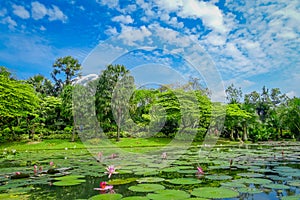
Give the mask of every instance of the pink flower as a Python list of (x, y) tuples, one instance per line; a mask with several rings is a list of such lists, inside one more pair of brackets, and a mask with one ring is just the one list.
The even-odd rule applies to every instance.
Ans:
[(39, 168), (40, 173), (41, 172), (43, 171), (43, 167), (41, 165)]
[(19, 175), (21, 174), (21, 172), (17, 172), (14, 174)]
[(103, 156), (103, 153), (101, 152), (99, 152), (97, 156), (98, 161), (102, 161), (101, 160)]
[(34, 165), (34, 169), (37, 169), (37, 165)]
[(53, 167), (54, 166), (54, 162), (52, 161), (49, 163), (50, 167)]
[(103, 191), (110, 190), (114, 187), (110, 185), (105, 185), (108, 183), (104, 182), (100, 182), (100, 188), (94, 188), (94, 190), (98, 190)]
[(34, 174), (37, 174), (37, 165), (34, 165)]
[(111, 154), (110, 158), (112, 159), (117, 158), (117, 154), (113, 154), (115, 153)]
[(204, 174), (204, 172), (202, 168), (201, 167), (197, 167), (197, 174)]
[(111, 165), (106, 168), (107, 172), (104, 173), (108, 174), (108, 178), (110, 178), (112, 174), (117, 174), (116, 170), (115, 172), (116, 168), (113, 166), (115, 165)]

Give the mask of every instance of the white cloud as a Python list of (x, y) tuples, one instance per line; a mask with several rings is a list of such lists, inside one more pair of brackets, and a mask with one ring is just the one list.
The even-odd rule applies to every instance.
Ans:
[(112, 21), (124, 23), (122, 24), (130, 24), (134, 22), (135, 21), (131, 18), (132, 17), (128, 15), (124, 16), (125, 15), (122, 15), (118, 16), (114, 17), (113, 16)]
[(15, 21), (9, 16), (8, 16), (4, 18), (0, 21), (0, 23), (5, 24), (7, 24), (10, 30), (14, 30), (17, 25), (16, 21)]
[(53, 5), (52, 5), (52, 9), (50, 8), (49, 10), (48, 8), (48, 13), (47, 13), (49, 17), (49, 21), (59, 20), (63, 22), (66, 22), (67, 18), (67, 17), (57, 6)]
[(130, 45), (136, 45), (135, 41), (136, 42), (143, 42), (145, 38), (145, 37), (149, 37), (152, 34), (147, 27), (143, 26), (139, 27), (141, 28), (136, 28), (129, 26), (122, 25), (122, 30), (119, 36), (118, 35), (118, 39), (122, 39), (123, 40), (125, 44)]
[(0, 10), (0, 17), (4, 17), (7, 13), (7, 9), (4, 8)]
[(119, 1), (117, 0), (96, 0), (96, 2), (102, 5), (104, 5), (112, 9), (113, 8), (118, 8), (119, 6)]
[(16, 4), (12, 5), (13, 11), (14, 14), (23, 19), (27, 19), (30, 18), (30, 14), (29, 13), (24, 7), (25, 6), (14, 5)]
[(104, 31), (106, 35), (111, 36), (116, 35), (118, 33), (116, 27), (110, 27)]
[(298, 94), (294, 91), (290, 91), (285, 94), (290, 98), (296, 97), (297, 95)]
[(43, 26), (41, 26), (40, 29), (41, 31), (45, 31), (47, 29)]
[(52, 8), (46, 8), (44, 4), (43, 4), (40, 3), (36, 1), (31, 3), (32, 8), (31, 10), (33, 19), (38, 20), (43, 18), (46, 16), (48, 16), (49, 17), (49, 21), (59, 20), (63, 22), (66, 22), (68, 18), (67, 17), (57, 6), (53, 5), (52, 4)]
[(47, 15), (47, 8), (42, 4), (36, 1), (31, 3), (32, 8), (31, 10), (33, 19), (37, 20), (41, 19)]

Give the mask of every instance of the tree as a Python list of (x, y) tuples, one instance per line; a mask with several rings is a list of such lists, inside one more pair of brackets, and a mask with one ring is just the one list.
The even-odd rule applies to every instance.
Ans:
[(40, 101), (35, 92), (32, 86), (24, 82), (11, 79), (9, 77), (0, 75), (0, 80), (0, 123), (5, 124), (10, 129), (13, 134), (14, 140), (16, 137), (13, 127), (14, 126), (13, 122), (16, 121), (19, 126), (21, 118), (25, 119), (27, 118), (31, 120), (35, 117), (35, 112), (39, 105)]
[[(130, 84), (133, 82), (133, 77), (130, 76), (129, 72), (124, 65), (108, 65), (106, 69), (102, 72), (99, 78), (96, 90), (95, 98), (96, 112), (97, 117), (99, 121), (100, 126), (104, 132), (117, 131), (117, 140), (119, 140), (119, 134), (120, 128), (117, 123), (121, 123), (120, 113), (124, 110), (118, 110), (118, 106), (126, 104), (121, 97), (117, 95), (123, 94), (127, 97), (127, 93), (121, 92), (127, 87), (131, 88)], [(115, 117), (112, 108), (112, 101), (114, 101), (114, 108), (117, 113)], [(113, 100), (114, 91), (116, 88), (115, 95), (116, 95)], [(116, 89), (117, 83), (121, 84)], [(127, 105), (126, 106), (123, 108), (127, 108)], [(128, 100), (129, 104), (129, 99), (125, 99)]]
[(242, 92), (241, 88), (235, 88), (235, 87), (232, 83), (231, 85), (227, 87), (225, 91), (226, 93), (226, 98), (229, 103), (229, 104), (233, 104), (240, 103), (240, 99), (242, 98)]
[[(55, 82), (55, 89), (58, 95), (61, 92), (64, 86), (69, 85), (73, 82), (73, 78), (74, 78), (81, 75), (80, 69), (81, 71), (81, 65), (80, 65), (78, 60), (70, 56), (65, 56), (67, 57), (58, 58), (53, 65), (54, 70), (53, 71), (51, 74), (51, 75)], [(62, 76), (61, 74), (63, 73), (64, 75)]]
[(50, 80), (49, 80), (42, 75), (39, 74), (29, 78), (27, 81), (27, 83), (31, 84), (34, 88), (36, 92), (37, 92), (43, 96), (53, 95), (54, 93), (54, 88)]

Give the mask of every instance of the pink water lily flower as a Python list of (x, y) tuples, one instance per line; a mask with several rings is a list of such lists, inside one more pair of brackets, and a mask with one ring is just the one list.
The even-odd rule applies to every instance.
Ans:
[(201, 167), (197, 167), (197, 174), (204, 174), (204, 172), (202, 168)]
[(94, 188), (94, 190), (104, 191), (109, 190), (110, 190), (114, 187), (111, 185), (105, 185), (108, 183), (104, 182), (101, 182), (100, 184), (100, 188)]
[(17, 172), (14, 174), (19, 175), (21, 174), (21, 172)]
[(104, 173), (108, 174), (108, 178), (110, 178), (112, 174), (116, 174), (119, 172), (114, 171), (117, 169), (113, 166), (115, 165), (111, 165), (107, 167), (106, 170), (108, 170)]

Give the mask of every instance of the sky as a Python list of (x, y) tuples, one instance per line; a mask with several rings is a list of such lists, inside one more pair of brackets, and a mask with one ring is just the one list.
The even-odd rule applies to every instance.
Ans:
[(83, 67), (83, 75), (98, 74), (110, 63), (122, 64), (131, 70), (139, 84), (158, 84), (177, 82), (193, 77), (199, 78), (201, 82), (211, 90), (217, 99), (228, 85), (232, 83), (237, 87), (241, 87), (244, 94), (255, 90), (261, 92), (263, 86), (270, 88), (280, 88), (282, 92), (291, 97), (300, 95), (300, 1), (296, 0), (212, 0), (208, 1), (192, 0), (125, 0), (61, 0), (57, 1), (37, 0), (32, 1), (12, 0), (0, 0), (0, 66), (5, 66), (20, 79), (25, 79), (37, 74), (42, 74), (49, 78), (53, 69), (52, 65), (57, 58), (70, 55), (79, 60)]

